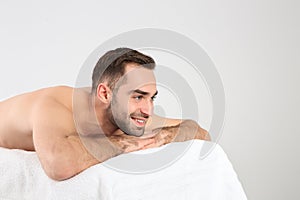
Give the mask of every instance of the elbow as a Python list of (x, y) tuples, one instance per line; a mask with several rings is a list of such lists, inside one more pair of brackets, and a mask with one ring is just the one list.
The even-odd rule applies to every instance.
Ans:
[(196, 135), (196, 139), (204, 140), (209, 141), (211, 141), (211, 139), (210, 135), (208, 131), (204, 129), (199, 126), (198, 126)]
[(211, 141), (211, 138), (209, 132), (206, 130), (201, 128), (203, 133), (202, 134), (202, 140)]
[(69, 171), (65, 171), (58, 170), (54, 171), (48, 174), (48, 176), (52, 179), (56, 181), (61, 181), (66, 180), (76, 175), (74, 174), (76, 173), (70, 173)]
[(195, 130), (194, 137), (194, 139), (204, 140), (209, 141), (211, 141), (211, 138), (208, 131), (199, 126), (197, 122), (193, 120), (184, 120), (183, 123), (188, 125), (187, 126), (191, 129), (189, 130)]
[(46, 164), (43, 167), (45, 172), (48, 177), (56, 181), (62, 181), (70, 178), (74, 176), (79, 173), (76, 169), (76, 166), (70, 163), (63, 163), (59, 161), (53, 161), (52, 163)]

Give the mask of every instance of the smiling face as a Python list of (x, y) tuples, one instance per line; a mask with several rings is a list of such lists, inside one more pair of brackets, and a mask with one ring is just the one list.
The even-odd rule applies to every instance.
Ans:
[(146, 123), (153, 112), (153, 100), (157, 94), (156, 83), (153, 71), (145, 68), (144, 67), (140, 67), (135, 64), (127, 64), (126, 69), (125, 75), (121, 77), (117, 84), (113, 92), (113, 96), (112, 101), (108, 110), (109, 114), (110, 121), (115, 125), (119, 127), (122, 131), (129, 135), (139, 136), (143, 135), (145, 128)]

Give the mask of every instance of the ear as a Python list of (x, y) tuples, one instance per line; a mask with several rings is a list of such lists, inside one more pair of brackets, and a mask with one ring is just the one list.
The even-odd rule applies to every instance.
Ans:
[(111, 93), (112, 95), (110, 88), (104, 83), (100, 83), (97, 88), (97, 95), (96, 95), (99, 100), (106, 104), (110, 103), (111, 99)]

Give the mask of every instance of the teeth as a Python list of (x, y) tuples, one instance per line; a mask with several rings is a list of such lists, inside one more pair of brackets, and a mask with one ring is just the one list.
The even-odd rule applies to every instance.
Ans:
[(140, 123), (144, 123), (144, 120), (137, 119), (136, 121)]
[(131, 117), (133, 121), (134, 119), (134, 121), (139, 124), (136, 125), (140, 126), (144, 126), (146, 124), (146, 120), (133, 117)]

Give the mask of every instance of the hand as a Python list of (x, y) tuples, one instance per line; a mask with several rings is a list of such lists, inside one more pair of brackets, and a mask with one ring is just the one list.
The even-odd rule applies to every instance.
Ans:
[(195, 121), (190, 120), (186, 120), (181, 123), (175, 126), (166, 127), (160, 128), (153, 130), (153, 133), (155, 134), (154, 138), (153, 136), (154, 142), (147, 145), (142, 149), (145, 149), (150, 148), (159, 147), (165, 144), (167, 144), (173, 142), (181, 142), (190, 140), (195, 139), (206, 140), (210, 140), (210, 137), (207, 131), (200, 127)]
[(152, 136), (152, 138), (142, 138), (125, 134), (123, 131), (119, 130), (118, 129), (115, 133), (107, 137), (111, 143), (117, 147), (121, 152), (122, 153), (126, 153), (136, 151), (143, 149), (144, 149), (145, 146), (152, 144), (156, 141), (155, 140)]
[(163, 146), (161, 145), (167, 144), (173, 142), (173, 141), (177, 134), (178, 126), (171, 126), (173, 127), (168, 127), (160, 128), (153, 130), (153, 132), (154, 136), (150, 137), (155, 141), (151, 143), (144, 146), (143, 149), (153, 148)]
[(119, 155), (123, 153), (126, 153), (135, 151), (143, 149), (146, 145), (150, 145), (156, 141), (152, 138), (140, 138), (135, 136), (131, 136), (126, 134), (120, 130), (117, 131), (111, 135), (93, 135), (81, 136), (80, 139), (82, 143), (89, 153), (95, 158), (99, 161), (102, 162), (106, 160)]

